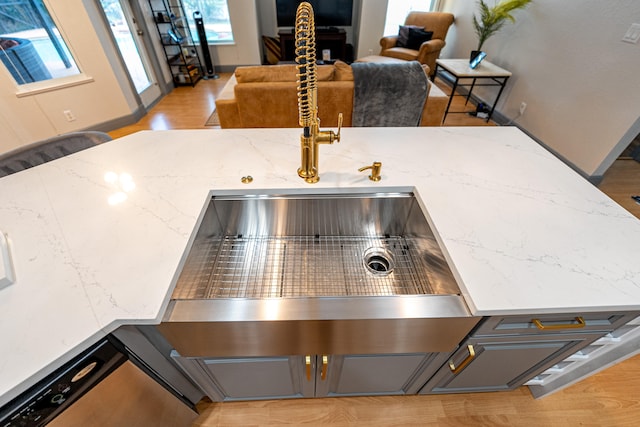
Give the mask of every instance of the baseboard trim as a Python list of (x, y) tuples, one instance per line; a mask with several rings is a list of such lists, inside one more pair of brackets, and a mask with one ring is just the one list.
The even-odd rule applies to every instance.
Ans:
[[(496, 109), (493, 113), (492, 118), (493, 121), (500, 126), (515, 126), (524, 133), (560, 160), (585, 179), (595, 186), (599, 185), (603, 179), (603, 175), (591, 175), (587, 174), (568, 159), (546, 144), (540, 139), (519, 124), (513, 122), (513, 120), (506, 116)], [(470, 98), (476, 105), (481, 102), (488, 105), (488, 102), (472, 93)], [(451, 87), (453, 86), (453, 82), (439, 76), (441, 81), (442, 81)], [(458, 87), (460, 93), (464, 95), (468, 94), (468, 89), (465, 87)]]
[[(230, 73), (234, 72), (237, 67), (241, 66), (243, 65), (216, 65), (215, 68), (216, 68), (216, 72), (221, 72)], [(251, 64), (254, 65), (256, 64)]]
[(92, 130), (106, 132), (112, 131), (135, 123), (142, 119), (146, 114), (146, 110), (143, 106), (139, 106), (135, 111), (128, 115), (94, 125), (82, 130)]

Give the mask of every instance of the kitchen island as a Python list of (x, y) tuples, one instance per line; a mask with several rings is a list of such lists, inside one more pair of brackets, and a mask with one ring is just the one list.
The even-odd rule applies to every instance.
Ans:
[[(300, 154), (298, 129), (263, 129), (142, 132), (0, 179), (0, 228), (9, 238), (17, 282), (0, 290), (0, 336), (5, 350), (0, 357), (0, 404), (3, 404), (96, 341), (122, 325), (159, 323), (167, 306), (186, 247), (210, 190), (255, 191), (343, 192), (355, 188), (376, 191), (413, 190), (442, 247), (470, 312), (476, 316), (640, 310), (640, 222), (516, 128), (378, 128), (342, 129), (342, 143), (320, 147), (320, 182), (310, 186), (296, 175)], [(382, 181), (375, 183), (357, 168), (382, 161)], [(242, 176), (253, 176), (250, 184), (241, 183)]]

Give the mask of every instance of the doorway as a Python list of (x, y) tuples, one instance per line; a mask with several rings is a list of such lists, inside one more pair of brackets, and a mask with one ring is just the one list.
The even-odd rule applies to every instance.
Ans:
[(145, 108), (149, 108), (161, 95), (161, 91), (154, 74), (150, 59), (145, 48), (142, 37), (144, 34), (132, 10), (129, 0), (100, 0), (100, 4), (103, 10), (131, 80)]

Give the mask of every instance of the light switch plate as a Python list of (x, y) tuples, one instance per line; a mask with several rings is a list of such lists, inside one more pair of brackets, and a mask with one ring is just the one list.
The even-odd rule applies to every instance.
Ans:
[(638, 42), (639, 39), (640, 41), (640, 24), (636, 23), (631, 24), (631, 25), (622, 39), (622, 41), (634, 44)]
[(9, 241), (6, 235), (0, 230), (0, 289), (1, 289), (15, 282), (15, 272), (14, 270), (10, 252)]

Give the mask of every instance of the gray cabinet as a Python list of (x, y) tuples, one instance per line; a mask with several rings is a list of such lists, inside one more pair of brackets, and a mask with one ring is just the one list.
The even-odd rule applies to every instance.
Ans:
[(339, 355), (327, 356), (325, 372), (323, 376), (323, 356), (318, 356), (319, 375), (316, 379), (316, 396), (320, 397), (331, 396), (378, 395), (392, 395), (415, 394), (423, 385), (447, 359), (448, 353), (412, 353), (410, 354), (363, 355)]
[(305, 356), (258, 357), (242, 358), (191, 358), (179, 357), (175, 351), (172, 355), (177, 362), (213, 401), (221, 401), (275, 399), (306, 397), (313, 397), (315, 389), (315, 375), (306, 375), (307, 368)]
[(472, 334), (429, 381), (419, 394), (469, 392), (506, 390), (517, 388), (541, 372), (595, 341), (606, 333), (631, 319), (636, 314), (624, 313), (590, 313), (583, 315), (566, 314), (533, 316), (515, 316), (493, 317), (485, 319)]
[(428, 353), (361, 355), (319, 355), (239, 358), (191, 358), (181, 357), (174, 352), (173, 357), (212, 400), (221, 401), (340, 396), (371, 395), (390, 395), (415, 394), (421, 387), (447, 359), (448, 353)]
[(516, 388), (538, 373), (553, 365), (556, 360), (560, 360), (600, 337), (599, 333), (589, 333), (575, 336), (483, 337), (469, 338), (421, 391), (420, 394), (489, 391), (506, 390)]

